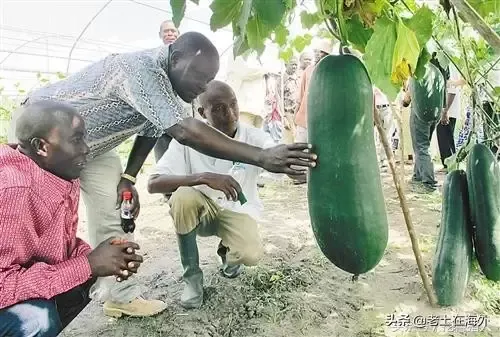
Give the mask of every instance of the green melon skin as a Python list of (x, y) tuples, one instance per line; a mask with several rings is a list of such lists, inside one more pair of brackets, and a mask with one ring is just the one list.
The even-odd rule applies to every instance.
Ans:
[(308, 202), (312, 228), (317, 242), (322, 252), (334, 265), (347, 272), (357, 275), (367, 272), (375, 267), (381, 260), (388, 242), (388, 223), (376, 152), (373, 129), (373, 94), (372, 85), (365, 67), (359, 59), (351, 55), (328, 55), (317, 64), (310, 81), (307, 106), (308, 112), (308, 134), (309, 140), (318, 156), (317, 166), (309, 171), (308, 188)]
[(475, 252), (481, 269), (484, 274), (489, 280), (496, 281), (500, 281), (500, 169), (499, 165), (490, 149), (483, 144), (475, 144), (472, 148), (468, 155), (467, 164), (467, 176), (472, 224), (474, 228), (474, 236), (473, 234)]
[(410, 78), (411, 108), (419, 119), (425, 122), (431, 122), (436, 121), (440, 118), (443, 107), (443, 101), (446, 83), (442, 74), (437, 67), (430, 63), (425, 66), (426, 70), (424, 75), (419, 81), (414, 78)]
[(470, 223), (470, 218), (467, 179), (465, 171), (459, 170), (454, 170), (447, 175), (443, 188), (443, 193), (440, 229), (434, 257), (433, 280), (433, 285), (439, 305), (444, 306), (453, 306), (461, 303), (464, 297), (468, 282), (471, 268), (473, 252), (472, 235), (472, 227)]

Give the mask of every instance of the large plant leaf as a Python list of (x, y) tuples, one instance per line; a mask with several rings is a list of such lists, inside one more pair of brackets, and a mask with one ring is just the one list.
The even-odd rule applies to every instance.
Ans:
[(225, 0), (213, 0), (210, 7), (213, 13), (210, 19), (210, 26), (212, 31), (215, 31), (228, 25), (236, 18), (238, 18), (243, 4), (242, 0), (233, 0), (229, 1)]
[(275, 33), (274, 41), (281, 47), (285, 45), (287, 41), (287, 37), (289, 36), (289, 32), (287, 28), (283, 25), (281, 23), (275, 30), (274, 35)]
[(285, 62), (289, 62), (289, 61), (293, 56), (294, 52), (292, 47), (288, 47), (288, 48), (279, 51), (279, 57), (285, 61)]
[[(353, 1), (351, 0), (352, 6), (345, 11), (345, 17), (349, 17), (357, 13), (361, 18), (365, 25), (372, 26), (377, 18), (381, 15), (383, 9), (388, 2), (384, 0), (373, 0)], [(345, 8), (345, 4), (344, 2), (344, 10)], [(342, 1), (344, 0), (337, 0)]]
[(292, 41), (291, 43), (294, 48), (299, 52), (302, 52), (305, 48), (307, 46), (311, 44), (312, 39), (312, 35), (308, 34), (303, 34), (305, 35), (295, 37)]
[(406, 24), (415, 34), (419, 44), (419, 46), (423, 47), (431, 37), (433, 29), (433, 22), (435, 15), (427, 6), (423, 6), (414, 13), (411, 19), (408, 20)]
[(172, 9), (172, 20), (175, 26), (179, 27), (181, 20), (183, 19), (186, 7), (186, 0), (170, 0), (170, 5)]
[[(253, 0), (253, 5), (254, 12), (258, 17), (262, 24), (267, 26), (269, 29), (273, 29), (280, 24), (289, 4), (288, 4), (283, 0)], [(230, 1), (226, 0), (228, 2), (232, 2)]]
[(314, 26), (322, 22), (323, 21), (323, 17), (322, 16), (319, 12), (311, 13), (305, 12), (307, 11), (303, 11), (300, 13), (301, 23), (303, 28), (310, 29)]
[(361, 21), (359, 16), (356, 15), (345, 21), (348, 34), (348, 39), (354, 47), (364, 53), (366, 45), (373, 33), (373, 29), (364, 27), (363, 23)]
[(498, 18), (500, 15), (500, 1), (498, 0), (467, 0), (467, 1), (478, 13), (478, 14), (484, 18), (488, 16), (490, 14), (492, 14)]
[(410, 77), (417, 67), (417, 63), (420, 52), (420, 47), (415, 33), (410, 29), (401, 21), (399, 21), (397, 27), (397, 38), (394, 50), (392, 64), (391, 81), (398, 86), (402, 85), (403, 81)]
[(260, 56), (264, 50), (265, 46), (264, 42), (271, 32), (268, 26), (267, 26), (261, 21), (259, 16), (253, 15), (249, 20), (246, 28), (246, 32), (248, 44), (249, 48), (253, 49), (257, 51)]
[(366, 46), (363, 58), (370, 76), (373, 84), (377, 86), (382, 91), (392, 100), (394, 100), (398, 93), (398, 87), (391, 83), (390, 76), (391, 76), (392, 68), (393, 52), (396, 44), (397, 34), (397, 23), (386, 17), (382, 17), (377, 19), (374, 26), (374, 32), (371, 37)]

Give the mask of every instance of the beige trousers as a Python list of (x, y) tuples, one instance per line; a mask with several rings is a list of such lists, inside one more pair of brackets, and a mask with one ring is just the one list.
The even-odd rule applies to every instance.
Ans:
[[(116, 209), (117, 192), (116, 192), (122, 170), (121, 160), (115, 151), (110, 151), (89, 161), (86, 166), (81, 175), (81, 189), (86, 211), (88, 222), (88, 233), (90, 245), (94, 248), (101, 242), (113, 236), (124, 238), (133, 242), (134, 236), (130, 233), (124, 233), (121, 227), (120, 211)], [(132, 276), (128, 280), (120, 282), (116, 282), (115, 277), (101, 278), (94, 284), (91, 290), (91, 295), (93, 299), (103, 301), (109, 300), (115, 302), (122, 303), (126, 303), (141, 295), (141, 290), (136, 278)]]
[(221, 238), (223, 245), (228, 248), (227, 261), (229, 265), (243, 264), (249, 266), (255, 266), (263, 255), (263, 248), (256, 221), (246, 214), (234, 212), (226, 209), (221, 209), (215, 202), (193, 187), (181, 187), (175, 192), (174, 192), (169, 200), (170, 211), (177, 234), (186, 234), (196, 229), (199, 236), (216, 236)]
[[(94, 248), (101, 242), (113, 236), (125, 238), (133, 241), (133, 235), (125, 234), (121, 227), (120, 211), (115, 209), (117, 197), (117, 188), (122, 170), (120, 159), (114, 150), (89, 160), (80, 177), (82, 195), (84, 202), (87, 216), (89, 244)], [(123, 282), (116, 282), (115, 277), (99, 278), (91, 290), (91, 295), (95, 300), (104, 301), (109, 300), (120, 303), (126, 303), (141, 295), (141, 290), (134, 276)], [(16, 143), (15, 130), (17, 119), (25, 108), (21, 107), (14, 112), (10, 123), (9, 142)]]

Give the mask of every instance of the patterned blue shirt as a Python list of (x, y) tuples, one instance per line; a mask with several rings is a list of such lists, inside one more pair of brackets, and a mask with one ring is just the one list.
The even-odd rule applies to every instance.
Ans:
[(159, 137), (169, 128), (189, 114), (174, 91), (167, 75), (167, 68), (169, 56), (169, 46), (163, 46), (158, 48), (129, 53), (111, 55), (85, 68), (81, 71), (63, 80), (31, 92), (25, 105), (41, 100), (51, 100), (62, 101), (70, 104), (76, 108), (85, 121), (88, 134), (87, 141), (90, 148), (90, 156), (94, 157), (113, 149), (134, 134), (151, 137)]

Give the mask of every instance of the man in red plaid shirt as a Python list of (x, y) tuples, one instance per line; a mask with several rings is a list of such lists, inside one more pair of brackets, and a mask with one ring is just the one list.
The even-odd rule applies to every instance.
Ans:
[(116, 276), (118, 281), (124, 280), (137, 271), (142, 261), (142, 256), (135, 254), (138, 244), (110, 238), (92, 250), (88, 244), (76, 237), (78, 219), (79, 185), (80, 172), (84, 168), (89, 148), (85, 141), (85, 127), (83, 121), (74, 108), (64, 104), (44, 101), (32, 105), (24, 111), (17, 124), (16, 135), (19, 140), (19, 146), (0, 145), (0, 337), (56, 336), (89, 302), (88, 292), (96, 277)]

